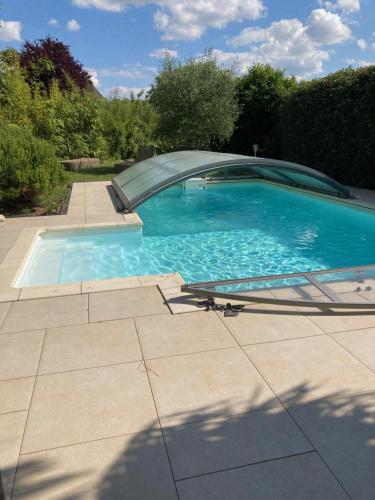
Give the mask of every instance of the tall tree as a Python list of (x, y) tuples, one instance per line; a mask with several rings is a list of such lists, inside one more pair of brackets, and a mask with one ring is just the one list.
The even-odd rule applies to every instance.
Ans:
[(79, 61), (73, 57), (68, 46), (54, 38), (48, 37), (34, 42), (26, 41), (20, 55), (20, 61), (21, 67), (25, 69), (27, 81), (31, 85), (42, 85), (48, 92), (51, 87), (53, 80), (57, 81), (61, 90), (71, 90), (74, 85), (81, 89), (93, 90), (94, 88), (90, 75)]
[(257, 64), (248, 69), (247, 73), (238, 79), (237, 90), (240, 112), (235, 128), (234, 134), (225, 149), (237, 153), (249, 155), (253, 155), (253, 144), (259, 144), (259, 156), (275, 158), (280, 158), (281, 154), (280, 119), (281, 110), (286, 97), (297, 87), (295, 77), (286, 77), (284, 71), (275, 69), (268, 65)]
[(235, 93), (235, 82), (233, 72), (219, 67), (215, 59), (208, 53), (204, 58), (188, 60), (184, 65), (169, 56), (164, 59), (162, 71), (157, 75), (149, 93), (150, 102), (156, 109), (160, 115), (159, 124), (160, 135), (178, 149), (209, 149), (213, 141), (217, 143), (226, 140), (231, 136), (237, 114), (237, 105)]

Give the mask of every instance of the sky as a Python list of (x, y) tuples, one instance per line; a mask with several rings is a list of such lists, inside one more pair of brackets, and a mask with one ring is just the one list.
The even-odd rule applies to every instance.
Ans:
[(91, 74), (94, 82), (103, 95), (110, 96), (114, 91), (125, 96), (149, 87), (161, 66), (162, 59), (167, 51), (181, 61), (202, 55), (207, 49), (212, 49), (219, 64), (225, 67), (234, 65), (240, 74), (255, 62), (267, 63), (301, 79), (311, 79), (350, 65), (356, 67), (375, 63), (375, 0), (132, 0), (0, 0), (0, 49), (11, 46), (20, 49), (24, 41), (43, 38), (50, 35), (69, 45), (73, 54)]

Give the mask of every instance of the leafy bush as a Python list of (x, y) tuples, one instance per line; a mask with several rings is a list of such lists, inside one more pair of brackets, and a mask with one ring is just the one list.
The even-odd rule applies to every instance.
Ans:
[(35, 138), (29, 130), (0, 121), (0, 205), (5, 206), (33, 203), (38, 195), (61, 182), (65, 175), (60, 162), (56, 159), (53, 147), (43, 140)]
[(297, 90), (287, 99), (282, 115), (282, 138), (284, 159), (301, 163), (322, 171), (345, 184), (375, 189), (375, 65), (358, 69), (348, 68), (313, 81), (301, 83)]
[(117, 159), (121, 158), (125, 159), (136, 156), (138, 151), (141, 146), (150, 146), (155, 144), (155, 134), (157, 122), (157, 116), (155, 111), (151, 106), (149, 102), (135, 99), (126, 99), (114, 98), (109, 100), (103, 100), (100, 104), (100, 116), (104, 131), (104, 136), (107, 142), (109, 157)]
[(286, 97), (297, 88), (296, 79), (285, 76), (284, 71), (275, 69), (268, 65), (255, 64), (242, 76), (237, 80), (237, 95), (240, 109), (240, 113), (236, 123), (234, 133), (224, 150), (247, 155), (253, 155), (253, 144), (259, 144), (259, 156), (277, 158), (281, 157), (280, 113)]
[(73, 88), (70, 92), (61, 92), (58, 85), (56, 81), (51, 85), (50, 94), (46, 96), (35, 90), (30, 108), (30, 115), (34, 132), (38, 137), (47, 140), (55, 146), (56, 154), (61, 158), (98, 157), (103, 158), (107, 156), (107, 147), (99, 114), (99, 101), (85, 91), (81, 91), (77, 88)]

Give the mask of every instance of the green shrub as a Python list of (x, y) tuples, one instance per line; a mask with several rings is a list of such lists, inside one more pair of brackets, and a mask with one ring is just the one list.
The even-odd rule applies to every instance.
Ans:
[(269, 65), (255, 64), (243, 75), (237, 79), (237, 95), (239, 103), (240, 113), (236, 123), (233, 135), (223, 150), (248, 155), (253, 155), (253, 145), (258, 143), (260, 157), (281, 158), (280, 121), (280, 112), (287, 95), (294, 91), (297, 85), (295, 78), (286, 76), (284, 71), (275, 69)]
[(100, 101), (100, 117), (104, 132), (103, 133), (108, 145), (108, 149), (109, 157), (116, 159), (126, 159), (132, 157), (136, 157), (138, 151), (141, 146), (150, 146), (154, 144), (155, 140), (155, 133), (157, 121), (157, 114), (148, 101), (137, 99), (123, 99), (116, 97), (111, 99)]
[(284, 159), (304, 164), (322, 171), (345, 184), (374, 189), (375, 185), (375, 65), (358, 69), (348, 68), (319, 79), (302, 83), (294, 93), (287, 99), (282, 112), (282, 146)]
[(24, 204), (28, 205), (34, 202), (38, 195), (61, 182), (65, 176), (64, 170), (55, 156), (54, 148), (44, 140), (35, 138), (29, 130), (0, 121), (0, 205), (5, 206)]

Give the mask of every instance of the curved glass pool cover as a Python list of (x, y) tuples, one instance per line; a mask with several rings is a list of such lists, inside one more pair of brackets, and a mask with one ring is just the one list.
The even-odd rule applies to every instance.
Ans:
[(324, 174), (310, 168), (289, 162), (256, 157), (251, 157), (233, 154), (199, 151), (181, 151), (158, 156), (140, 162), (128, 168), (114, 178), (112, 183), (117, 194), (127, 210), (131, 210), (155, 194), (168, 187), (195, 176), (201, 176), (224, 168), (230, 174), (231, 168), (246, 167), (246, 176), (259, 179), (270, 181), (335, 197), (350, 198), (349, 191), (342, 185)]

